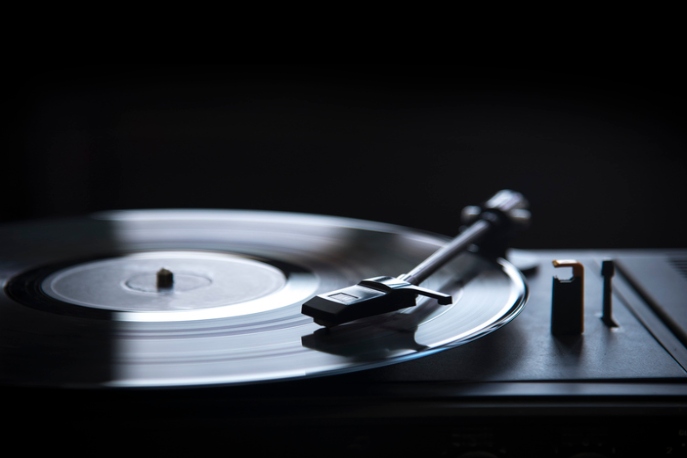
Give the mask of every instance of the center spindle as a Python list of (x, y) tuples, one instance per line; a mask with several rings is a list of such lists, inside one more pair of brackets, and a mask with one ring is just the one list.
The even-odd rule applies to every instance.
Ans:
[(156, 282), (158, 290), (172, 290), (174, 283), (174, 277), (173, 273), (169, 270), (162, 267), (156, 274)]

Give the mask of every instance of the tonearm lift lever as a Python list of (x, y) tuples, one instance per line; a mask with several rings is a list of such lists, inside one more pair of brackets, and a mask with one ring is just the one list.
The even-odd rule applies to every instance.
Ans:
[(508, 241), (515, 230), (527, 224), (530, 216), (526, 199), (519, 193), (509, 190), (501, 190), (481, 206), (470, 206), (463, 209), (463, 220), (468, 226), (464, 229), (449, 243), (435, 252), (409, 272), (396, 277), (383, 276), (366, 279), (355, 285), (315, 296), (302, 305), (301, 313), (313, 317), (315, 323), (328, 328), (365, 317), (382, 314), (416, 305), (416, 297), (420, 295), (436, 299), (438, 303), (444, 305), (452, 303), (452, 296), (417, 286), (450, 260), (473, 245), (478, 245), (479, 252), (492, 257), (505, 256)]

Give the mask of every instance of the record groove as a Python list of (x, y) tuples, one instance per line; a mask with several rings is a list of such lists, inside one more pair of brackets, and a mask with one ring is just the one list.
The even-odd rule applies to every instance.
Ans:
[[(489, 261), (471, 253), (462, 254), (428, 279), (423, 286), (453, 295), (453, 305), (440, 306), (433, 300), (419, 300), (417, 307), (324, 330), (300, 313), (301, 304), (314, 295), (352, 285), (365, 278), (405, 273), (446, 242), (448, 238), (397, 226), (344, 218), (289, 213), (218, 210), (142, 210), (104, 213), (87, 218), (20, 224), (0, 228), (0, 252), (4, 256), (0, 279), (5, 286), (0, 302), (0, 383), (60, 387), (178, 387), (239, 384), (330, 375), (396, 363), (467, 343), (495, 330), (512, 320), (525, 304), (528, 290), (521, 274), (506, 261)], [(172, 269), (191, 279), (193, 288), (154, 289), (152, 281), (159, 260), (172, 259)], [(80, 243), (64, 243), (80, 233)], [(245, 300), (222, 302), (231, 295)], [(120, 254), (104, 258), (97, 255), (107, 252)], [(250, 287), (250, 279), (264, 278)]]

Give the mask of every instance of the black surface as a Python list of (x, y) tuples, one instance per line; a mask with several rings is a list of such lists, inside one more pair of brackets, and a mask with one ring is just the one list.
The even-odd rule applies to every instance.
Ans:
[(684, 247), (685, 151), (685, 91), (676, 62), (656, 56), (652, 62), (606, 59), (581, 63), (568, 62), (509, 65), (283, 65), (206, 66), (200, 65), (26, 65), (13, 67), (6, 90), (6, 142), (3, 148), (1, 221), (78, 214), (112, 208), (246, 208), (332, 214), (400, 224), (450, 235), (457, 233), (458, 213), (463, 206), (481, 202), (503, 187), (520, 191), (532, 202), (533, 226), (516, 241), (524, 248)]
[[(302, 456), (395, 456), (530, 457), (588, 457), (679, 456), (685, 446), (686, 376), (684, 347), (678, 351), (664, 339), (652, 339), (661, 329), (644, 327), (622, 286), (627, 286), (622, 276), (615, 280), (614, 312), (620, 328), (609, 329), (601, 322), (602, 280), (591, 272), (599, 271), (601, 258), (624, 258), (628, 253), (610, 252), (546, 251), (535, 252), (539, 269), (529, 277), (532, 289), (529, 304), (518, 318), (504, 328), (464, 346), (416, 360), (367, 371), (289, 382), (272, 382), (202, 389), (137, 389), (125, 390), (38, 389), (27, 386), (0, 390), (0, 402), (6, 406), (4, 415), (11, 421), (5, 431), (11, 435), (33, 424), (48, 428), (59, 438), (78, 436), (79, 440), (93, 440), (110, 450), (125, 451), (141, 440), (160, 451), (216, 452), (218, 446), (247, 448), (257, 454), (297, 453)], [(559, 257), (580, 259), (588, 273), (585, 291), (585, 331), (584, 335), (556, 337), (549, 334), (551, 278), (554, 270), (548, 259)], [(657, 253), (634, 253), (650, 264), (661, 258)]]
[[(677, 59), (613, 59), (617, 46), (606, 50), (610, 60), (512, 65), (394, 66), (150, 66), (24, 65), (12, 67), (6, 92), (0, 222), (76, 214), (116, 208), (246, 208), (330, 214), (396, 223), (449, 235), (456, 234), (459, 209), (487, 198), (500, 188), (513, 188), (529, 197), (534, 215), (532, 227), (518, 238), (515, 245), (524, 248), (586, 248), (685, 247), (685, 91)], [(327, 382), (276, 389), (134, 392), (130, 393), (14, 390), (0, 392), (12, 432), (53, 430), (63, 438), (58, 444), (74, 449), (73, 431), (86, 431), (99, 442), (97, 450), (134, 447), (141, 438), (160, 450), (175, 450), (180, 442), (191, 451), (241, 444), (259, 452), (295, 451), (303, 456), (382, 454), (455, 456), (658, 456), (680, 453), (685, 447), (683, 376), (668, 355), (642, 360), (623, 350), (612, 356), (625, 365), (611, 365), (603, 347), (590, 344), (607, 336), (593, 309), (581, 343), (554, 341), (549, 337), (549, 277), (524, 315), (501, 333), (459, 349), (468, 370), (457, 384), (459, 365), (436, 366), (442, 359), (418, 360), (413, 367), (393, 366), (391, 373), (406, 381), (406, 370), (428, 367), (439, 372), (439, 382), (430, 385), (419, 370), (407, 394), (395, 383), (371, 384), (379, 372)], [(646, 333), (629, 309), (615, 311), (621, 329), (606, 333), (629, 346), (643, 346), (627, 337), (629, 324)], [(498, 339), (530, 345), (543, 341), (540, 358), (506, 358), (522, 351), (517, 345), (489, 347)], [(642, 379), (646, 366), (652, 366), (656, 380)], [(558, 370), (573, 382), (547, 379)], [(541, 366), (550, 357), (562, 366)], [(591, 362), (577, 372), (576, 360)], [(503, 380), (506, 394), (498, 393)]]

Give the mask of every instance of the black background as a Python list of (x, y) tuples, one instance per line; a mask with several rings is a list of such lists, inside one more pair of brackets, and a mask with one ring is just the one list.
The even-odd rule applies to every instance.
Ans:
[(685, 92), (678, 64), (629, 62), (625, 64), (554, 65), (261, 65), (34, 65), (13, 68), (6, 92), (0, 219), (3, 223), (30, 219), (81, 215), (100, 210), (138, 208), (239, 208), (328, 214), (395, 223), (452, 236), (458, 230), (460, 210), (466, 205), (479, 203), (501, 188), (520, 190), (532, 204), (533, 224), (514, 244), (523, 248), (581, 248), (686, 247), (683, 225), (686, 191)]

